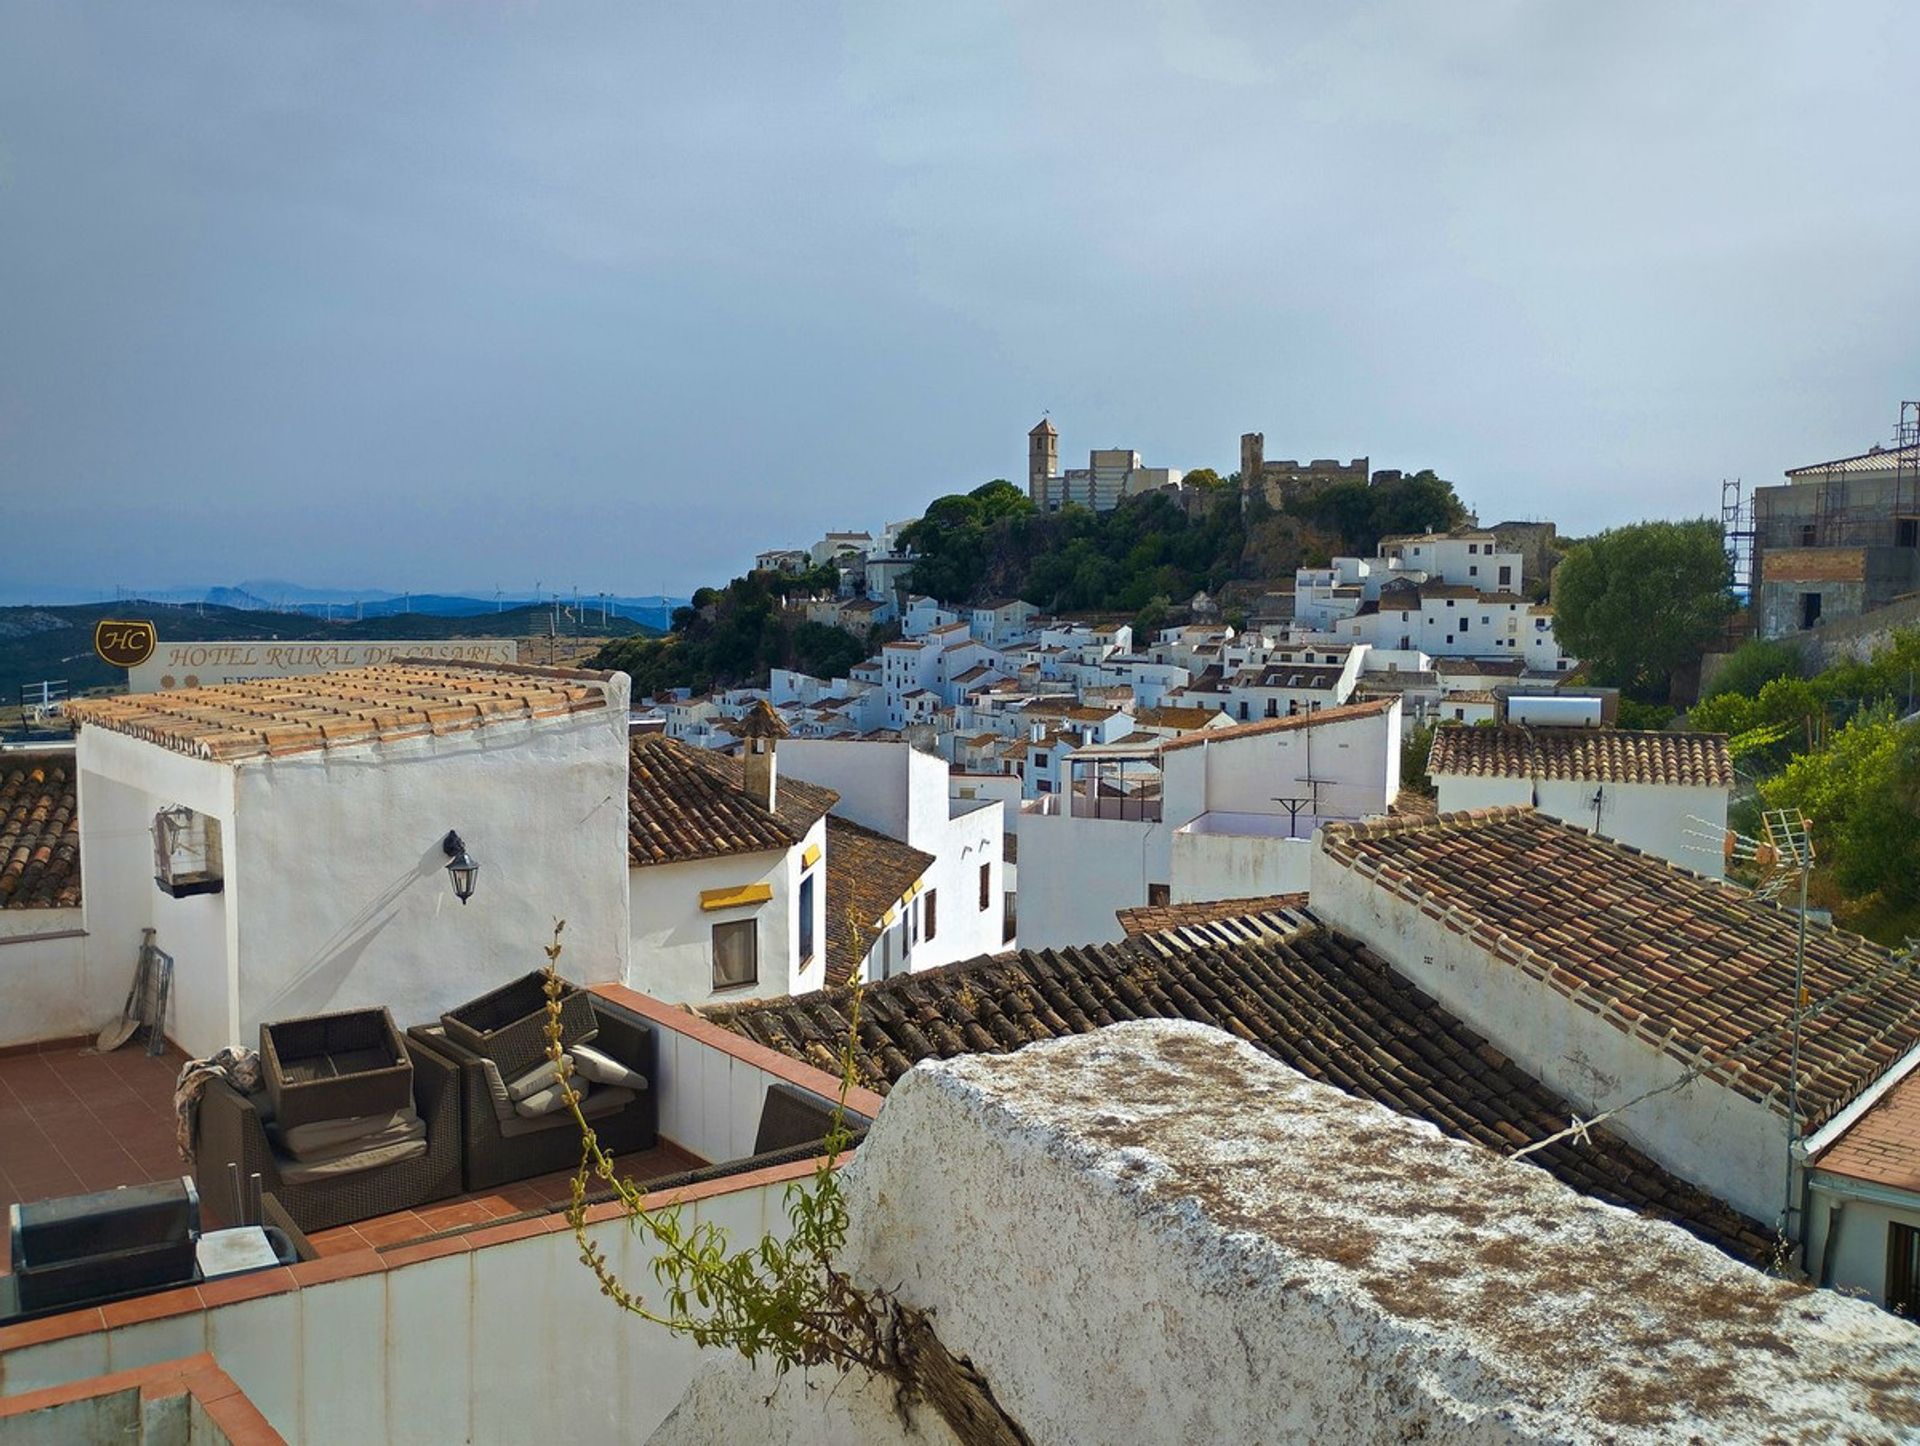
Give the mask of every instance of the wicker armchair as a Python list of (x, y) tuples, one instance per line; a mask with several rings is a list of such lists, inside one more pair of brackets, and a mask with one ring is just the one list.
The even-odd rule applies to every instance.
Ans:
[[(408, 1032), (408, 1043), (416, 1052), (435, 1051), (459, 1069), (462, 1080), (465, 1190), (486, 1190), (578, 1165), (582, 1139), (569, 1113), (555, 1117), (551, 1124), (522, 1133), (508, 1133), (496, 1113), (492, 1087), (483, 1059), (450, 1040), (442, 1029), (418, 1025)], [(642, 1016), (595, 996), (590, 1000), (598, 1028), (592, 1046), (646, 1077), (650, 1084), (616, 1112), (593, 1119), (592, 1097), (588, 1101), (589, 1120), (604, 1151), (617, 1156), (652, 1148), (657, 1142), (656, 1047), (654, 1027)]]
[(254, 1171), (262, 1175), (262, 1190), (277, 1198), (285, 1214), (302, 1232), (311, 1233), (444, 1199), (461, 1192), (461, 1094), (458, 1070), (439, 1055), (409, 1043), (406, 1051), (413, 1063), (413, 1103), (427, 1130), (427, 1152), (420, 1157), (309, 1183), (289, 1183), (282, 1178), (279, 1156), (270, 1143), (253, 1097), (241, 1095), (222, 1080), (208, 1084), (198, 1106), (195, 1130), (195, 1177), (205, 1209), (223, 1224), (243, 1219), (243, 1203), (234, 1200), (228, 1162), (238, 1162), (243, 1190)]

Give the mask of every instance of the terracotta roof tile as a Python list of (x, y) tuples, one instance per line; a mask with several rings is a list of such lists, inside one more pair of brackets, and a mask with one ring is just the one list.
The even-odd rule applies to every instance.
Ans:
[(0, 909), (55, 908), (76, 907), (82, 902), (74, 757), (71, 752), (0, 752)]
[(827, 817), (826, 977), (830, 986), (847, 983), (878, 936), (876, 924), (934, 864), (935, 857), (891, 837), (836, 816)]
[[(863, 989), (857, 1066), (863, 1083), (883, 1094), (918, 1060), (974, 1053), (1006, 1053), (1033, 1041), (1086, 1033), (1113, 1022), (1180, 1017), (1224, 1029), (1303, 1073), (1503, 1153), (1564, 1128), (1570, 1107), (1358, 942), (1289, 913), (1245, 918), (1234, 943), (1216, 944), (1205, 928), (1142, 935), (1114, 945), (1009, 954), (897, 976)], [(1587, 1146), (1560, 1141), (1528, 1157), (1576, 1190), (1683, 1226), (1740, 1258), (1757, 1259), (1772, 1245), (1768, 1232), (1664, 1169), (1620, 1139), (1598, 1129)], [(786, 999), (707, 1009), (701, 1012), (741, 1035), (828, 1070), (837, 1070), (852, 990), (839, 987)]]
[(1857, 1120), (1816, 1160), (1818, 1169), (1900, 1189), (1920, 1192), (1920, 1073), (1907, 1075)]
[(629, 861), (636, 867), (790, 848), (800, 843), (814, 824), (839, 800), (834, 790), (776, 775), (775, 810), (769, 811), (745, 792), (743, 761), (711, 750), (697, 749), (660, 733), (636, 735), (629, 744)]
[[(1489, 953), (1539, 978), (1679, 1062), (1702, 1065), (1721, 1084), (1784, 1113), (1796, 931), (1796, 916), (1736, 885), (1708, 878), (1525, 808), (1503, 808), (1367, 824), (1329, 823), (1319, 845), (1329, 859), (1370, 876), (1377, 887), (1449, 917), (1451, 926), (1480, 937)], [(1889, 950), (1845, 931), (1815, 925), (1808, 934), (1805, 987), (1815, 1001), (1845, 990), (1844, 1004), (1809, 1019), (1802, 1031), (1800, 1101), (1810, 1130), (1844, 1106), (1920, 1041), (1920, 976), (1895, 967)]]
[(1287, 731), (1382, 714), (1398, 702), (1397, 698), (1383, 698), (1325, 708), (1317, 712), (1197, 731), (1167, 741), (1162, 748), (1163, 753), (1228, 741), (1240, 738)]
[(1117, 911), (1117, 917), (1128, 937), (1180, 928), (1194, 928), (1239, 920), (1252, 915), (1270, 915), (1306, 909), (1308, 895), (1297, 893), (1186, 904), (1136, 907)]
[(1492, 728), (1442, 727), (1435, 732), (1428, 772), (1447, 775), (1731, 788), (1735, 779), (1726, 737), (1720, 734), (1508, 725)]
[(219, 761), (281, 756), (327, 748), (452, 733), (500, 721), (561, 717), (607, 706), (609, 674), (502, 664), (453, 664), (401, 658), (385, 665), (198, 688), (73, 701), (65, 714), (84, 725), (123, 733), (190, 756)]

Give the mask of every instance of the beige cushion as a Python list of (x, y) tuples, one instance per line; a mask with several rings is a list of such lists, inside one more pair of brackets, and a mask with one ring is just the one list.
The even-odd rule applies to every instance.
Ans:
[[(616, 1087), (595, 1087), (583, 1105), (582, 1114), (590, 1122), (619, 1112), (637, 1096), (634, 1091)], [(500, 1127), (504, 1138), (516, 1138), (574, 1123), (570, 1113), (561, 1111), (534, 1118), (516, 1117)]]
[(356, 1148), (359, 1142), (376, 1143), (369, 1138), (419, 1120), (415, 1109), (410, 1105), (403, 1110), (382, 1115), (372, 1115), (312, 1122), (279, 1132), (281, 1148), (301, 1159), (324, 1158), (323, 1152), (342, 1153), (341, 1146)]
[(482, 1057), (479, 1062), (496, 1119), (503, 1124), (517, 1118), (508, 1088), (493, 1060)]
[[(283, 1133), (279, 1142), (283, 1150), (302, 1163), (321, 1163), (389, 1145), (426, 1140), (426, 1126), (413, 1109), (409, 1108), (379, 1122), (380, 1128), (316, 1144), (303, 1141), (300, 1148), (293, 1148), (291, 1138), (302, 1133), (298, 1129)], [(315, 1122), (316, 1125), (342, 1124), (347, 1122)]]
[(573, 1053), (573, 1065), (580, 1075), (593, 1083), (620, 1087), (635, 1091), (645, 1090), (649, 1087), (645, 1076), (606, 1054), (589, 1046), (577, 1046)]
[(424, 1156), (428, 1149), (426, 1139), (386, 1144), (363, 1149), (323, 1161), (302, 1161), (284, 1160), (280, 1162), (280, 1174), (283, 1184), (297, 1185), (324, 1181), (364, 1170), (376, 1169)]
[[(567, 1087), (556, 1083), (515, 1102), (513, 1108), (518, 1115), (525, 1118), (534, 1118), (566, 1110)], [(592, 1094), (592, 1086), (584, 1080), (576, 1078), (571, 1083), (573, 1091), (581, 1097), (583, 1104)]]
[[(516, 1103), (556, 1083), (559, 1078), (559, 1064), (551, 1060), (544, 1060), (540, 1065), (507, 1083), (507, 1092), (510, 1099)], [(561, 1059), (571, 1062), (571, 1057), (563, 1054)]]

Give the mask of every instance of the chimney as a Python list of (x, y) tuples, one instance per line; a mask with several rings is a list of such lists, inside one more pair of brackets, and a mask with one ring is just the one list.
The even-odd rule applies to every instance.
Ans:
[(771, 812), (777, 807), (777, 773), (776, 742), (789, 731), (779, 716), (763, 698), (757, 701), (745, 719), (745, 751), (743, 759), (744, 789), (754, 802)]

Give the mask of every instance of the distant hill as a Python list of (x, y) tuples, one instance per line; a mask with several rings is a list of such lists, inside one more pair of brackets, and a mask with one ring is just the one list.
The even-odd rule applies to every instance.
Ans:
[[(22, 686), (46, 680), (66, 680), (73, 694), (125, 684), (125, 671), (108, 667), (93, 653), (92, 636), (95, 623), (102, 618), (152, 619), (162, 642), (217, 639), (329, 641), (477, 637), (545, 637), (555, 617), (550, 604), (511, 607), (497, 613), (489, 603), (464, 616), (409, 612), (330, 621), (303, 614), (213, 605), (124, 601), (61, 606), (0, 608), (0, 710), (12, 707)], [(658, 634), (660, 629), (611, 615), (603, 628), (597, 608), (576, 622), (579, 635), (609, 637)], [(556, 632), (572, 637), (577, 628), (563, 607)]]
[[(460, 594), (403, 593), (380, 589), (315, 588), (276, 579), (251, 579), (230, 585), (174, 587), (142, 590), (139, 597), (150, 602), (189, 606), (208, 605), (240, 611), (270, 611), (332, 620), (363, 619), (416, 613), (432, 616), (465, 618), (551, 604), (552, 599), (525, 592), (494, 597)], [(606, 613), (664, 631), (670, 626), (672, 612), (688, 600), (665, 595), (608, 597)], [(79, 606), (100, 600), (99, 592), (74, 589), (29, 592), (0, 588), (0, 606), (61, 605)], [(602, 608), (598, 595), (579, 599), (579, 608), (597, 624)], [(563, 611), (574, 604), (569, 596), (559, 600)], [(571, 623), (563, 616), (562, 625), (570, 629)]]

